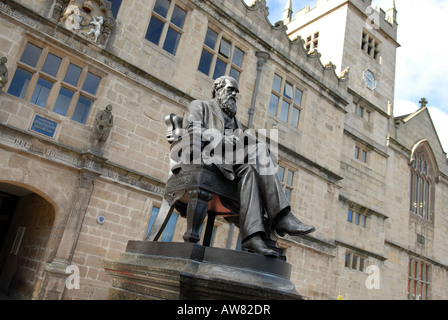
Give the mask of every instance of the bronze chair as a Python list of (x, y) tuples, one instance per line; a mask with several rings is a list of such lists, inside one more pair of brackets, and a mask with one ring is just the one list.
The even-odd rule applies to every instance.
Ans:
[[(237, 218), (237, 211), (228, 209), (232, 203), (238, 203), (238, 182), (227, 180), (215, 165), (202, 163), (192, 164), (187, 161), (178, 166), (168, 179), (161, 207), (158, 215), (145, 241), (158, 241), (175, 208), (181, 216), (187, 218), (187, 229), (183, 237), (186, 242), (197, 243), (200, 239), (200, 229), (208, 213), (208, 217), (203, 242), (203, 246), (210, 246), (215, 218), (218, 214), (228, 219)], [(186, 156), (179, 153), (186, 150), (201, 150), (201, 145), (192, 138), (187, 140), (188, 146), (182, 139), (182, 116), (171, 114), (165, 117), (165, 122), (167, 126), (167, 139), (170, 145), (171, 158)], [(226, 203), (225, 207), (222, 202)]]

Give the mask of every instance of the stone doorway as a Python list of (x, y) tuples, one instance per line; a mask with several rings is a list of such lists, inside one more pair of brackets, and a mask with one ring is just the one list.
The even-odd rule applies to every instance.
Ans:
[(25, 187), (6, 183), (0, 183), (0, 294), (15, 299), (34, 299), (38, 298), (45, 271), (45, 266), (52, 251), (49, 247), (49, 242), (55, 219), (55, 211), (52, 204), (42, 197)]

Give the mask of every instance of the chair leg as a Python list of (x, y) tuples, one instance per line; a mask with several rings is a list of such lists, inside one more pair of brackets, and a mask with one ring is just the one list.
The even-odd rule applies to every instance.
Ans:
[(209, 212), (208, 215), (207, 221), (206, 228), (203, 241), (203, 246), (209, 247), (211, 243), (212, 234), (213, 234), (214, 223), (216, 215), (214, 212)]
[(207, 213), (208, 207), (208, 203), (212, 198), (212, 194), (199, 190), (193, 190), (189, 192), (190, 198), (187, 209), (187, 230), (183, 237), (186, 242), (197, 243), (200, 239), (199, 231), (201, 227)]
[(145, 240), (146, 241), (157, 241), (163, 232), (170, 218), (172, 213), (174, 210), (174, 203), (171, 207), (169, 204), (165, 199), (163, 199), (159, 212)]

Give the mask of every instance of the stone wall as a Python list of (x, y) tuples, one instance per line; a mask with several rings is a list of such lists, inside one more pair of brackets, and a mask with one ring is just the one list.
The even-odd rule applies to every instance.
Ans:
[[(141, 240), (145, 237), (152, 208), (160, 206), (170, 164), (164, 117), (170, 113), (182, 114), (193, 99), (210, 99), (213, 80), (197, 70), (208, 26), (213, 26), (244, 51), (240, 88), (238, 116), (245, 127), (249, 122), (249, 109), (257, 91), (253, 129), (278, 129), (280, 164), (294, 172), (291, 203), (294, 212), (303, 222), (315, 225), (317, 231), (306, 238), (286, 237), (279, 242), (293, 268), (292, 278), (299, 293), (313, 299), (334, 299), (341, 291), (347, 299), (406, 298), (407, 260), (411, 253), (433, 264), (434, 297), (444, 297), (443, 285), (437, 283), (435, 276), (446, 282), (446, 214), (438, 210), (431, 251), (421, 252), (414, 246), (414, 234), (406, 226), (410, 225), (408, 206), (409, 175), (408, 152), (421, 136), (429, 139), (443, 175), (436, 189), (436, 208), (444, 208), (447, 198), (446, 159), (428, 123), (409, 123), (404, 131), (394, 125), (388, 102), (393, 99), (394, 71), (395, 43), (387, 44), (383, 33), (379, 32), (387, 64), (377, 68), (383, 77), (377, 92), (362, 87), (361, 67), (365, 57), (353, 60), (354, 77), (349, 80), (337, 74), (356, 54), (347, 49), (341, 66), (323, 63), (320, 54), (306, 53), (301, 38), (290, 40), (283, 24), (270, 25), (263, 0), (248, 6), (241, 0), (221, 1), (178, 1), (187, 14), (177, 55), (172, 55), (144, 39), (154, 2), (140, 0), (123, 2), (113, 31), (106, 46), (95, 45), (51, 20), (50, 1), (7, 1), (0, 2), (0, 56), (6, 56), (11, 80), (27, 42), (31, 42), (79, 63), (102, 78), (88, 120), (83, 124), (7, 93), (8, 86), (0, 94), (0, 181), (18, 185), (42, 196), (54, 208), (54, 224), (47, 243), (45, 254), (39, 256), (38, 279), (31, 279), (26, 290), (28, 298), (63, 299), (105, 299), (111, 281), (101, 266), (101, 259), (114, 260), (123, 252), (129, 240)], [(303, 90), (302, 111), (298, 128), (293, 128), (268, 112), (274, 74), (279, 75)], [(91, 151), (92, 135), (96, 114), (110, 104), (113, 108), (114, 122), (111, 133), (99, 156)], [(382, 288), (378, 290), (365, 289), (366, 272), (345, 267), (346, 252), (366, 257), (366, 264), (380, 267)], [(238, 235), (225, 221), (217, 219), (214, 246), (236, 248)], [(47, 137), (30, 130), (35, 114), (58, 123), (54, 137)], [(65, 285), (68, 265), (79, 266), (81, 289), (69, 290)], [(360, 211), (367, 216), (367, 229), (346, 221), (349, 208)], [(369, 149), (367, 164), (352, 158), (357, 143)], [(259, 87), (255, 87), (257, 76), (257, 52), (269, 53), (269, 58), (261, 69)], [(364, 21), (347, 9), (337, 13), (348, 15), (351, 28), (359, 28)], [(172, 240), (181, 241), (186, 227), (184, 219), (179, 218)], [(357, 115), (360, 104), (372, 110), (370, 120), (360, 119)], [(361, 39), (348, 27), (346, 32), (354, 36), (345, 43), (357, 43)]]

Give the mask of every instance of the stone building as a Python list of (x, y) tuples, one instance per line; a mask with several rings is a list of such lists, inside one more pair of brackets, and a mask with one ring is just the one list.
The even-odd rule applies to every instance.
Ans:
[[(311, 299), (335, 299), (341, 292), (345, 299), (448, 299), (448, 162), (423, 99), (421, 109), (412, 114), (396, 117), (393, 112), (397, 37), (397, 11), (393, 3), (386, 11), (372, 8), (371, 0), (318, 0), (316, 7), (303, 9), (293, 14), (292, 1), (287, 1), (282, 21), (272, 25), (268, 19), (269, 11), (265, 0), (257, 0), (248, 5), (242, 0), (213, 1), (195, 0), (1, 0), (0, 5), (0, 56), (7, 58), (8, 81), (0, 94), (0, 292), (20, 299), (106, 299), (111, 280), (101, 265), (102, 260), (115, 260), (123, 253), (129, 240), (143, 240), (160, 206), (169, 168), (169, 146), (166, 140), (164, 118), (169, 113), (183, 114), (192, 99), (209, 99), (214, 78), (224, 74), (236, 77), (241, 85), (238, 116), (244, 126), (256, 129), (275, 129), (279, 139), (279, 175), (294, 211), (304, 223), (315, 225), (317, 232), (305, 237), (285, 237), (277, 240), (292, 267), (292, 278), (299, 293)], [(238, 229), (219, 218), (215, 224), (213, 246), (239, 249)], [(163, 236), (163, 241), (181, 241), (186, 227), (184, 219), (174, 214)]]

